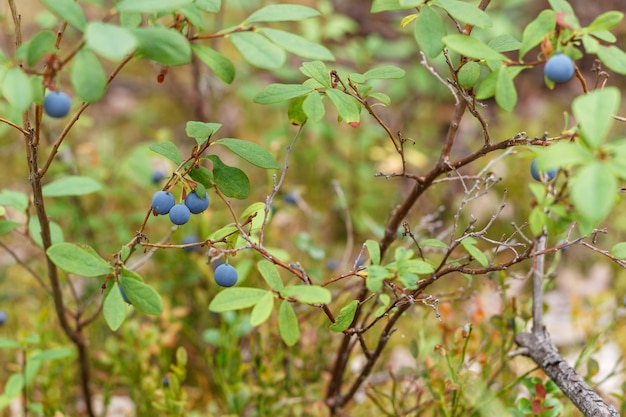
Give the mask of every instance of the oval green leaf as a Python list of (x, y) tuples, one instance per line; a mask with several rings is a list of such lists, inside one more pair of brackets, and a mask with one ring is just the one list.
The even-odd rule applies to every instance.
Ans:
[(117, 283), (113, 283), (113, 285), (109, 291), (105, 294), (105, 298), (103, 304), (103, 314), (106, 322), (110, 329), (114, 331), (118, 329), (125, 320), (127, 316), (127, 306), (121, 294)]
[(256, 32), (239, 32), (231, 34), (229, 38), (247, 62), (256, 67), (267, 69), (275, 69), (279, 68), (285, 63), (286, 57), (284, 50), (269, 40), (264, 36)]
[(161, 0), (157, 1), (151, 0), (123, 0), (115, 6), (118, 11), (142, 13), (170, 12), (193, 2), (193, 0)]
[(23, 112), (29, 108), (33, 101), (33, 90), (29, 78), (23, 70), (19, 68), (11, 68), (6, 72), (2, 86), (2, 93), (11, 106), (15, 108), (19, 112)]
[(316, 91), (307, 95), (302, 104), (302, 108), (305, 113), (309, 119), (313, 122), (318, 122), (322, 120), (325, 113), (325, 109), (322, 100), (321, 95)]
[(43, 4), (58, 17), (81, 31), (83, 31), (87, 22), (85, 15), (78, 3), (73, 0), (42, 0)]
[(330, 98), (337, 110), (341, 119), (347, 123), (356, 122), (360, 122), (360, 109), (359, 105), (354, 98), (336, 89), (326, 89), (326, 95)]
[(267, 260), (262, 260), (257, 263), (257, 268), (269, 287), (273, 290), (279, 291), (284, 288), (284, 286), (279, 273), (275, 265), (271, 262)]
[(462, 22), (475, 26), (483, 28), (491, 27), (492, 25), (491, 19), (487, 13), (480, 9), (476, 5), (456, 0), (437, 0), (431, 3), (445, 10), (449, 15)]
[(113, 61), (119, 61), (135, 50), (138, 44), (137, 40), (133, 34), (129, 29), (113, 24), (93, 21), (88, 24), (85, 31), (85, 38), (87, 46), (97, 54)]
[(235, 154), (254, 165), (266, 169), (278, 169), (281, 167), (274, 158), (266, 149), (255, 143), (243, 140), (231, 138), (224, 138), (213, 142), (226, 147)]
[(136, 309), (144, 314), (157, 315), (162, 313), (163, 307), (162, 299), (159, 293), (152, 287), (138, 279), (135, 278), (136, 274), (131, 271), (123, 271), (119, 278), (120, 284), (129, 300)]
[(186, 64), (191, 61), (191, 49), (189, 41), (178, 31), (161, 27), (144, 27), (133, 29), (132, 32), (139, 42), (138, 51), (144, 56), (162, 65), (172, 66)]
[(277, 29), (264, 28), (260, 30), (272, 41), (287, 51), (304, 58), (311, 59), (316, 59), (330, 61), (334, 61), (335, 57), (330, 50), (323, 46), (314, 42), (308, 40), (298, 35)]
[(70, 243), (62, 242), (53, 245), (47, 249), (46, 253), (52, 262), (64, 271), (74, 274), (89, 277), (95, 277), (107, 275), (113, 272), (113, 268), (90, 247), (85, 245), (81, 245)]
[(592, 149), (598, 148), (610, 129), (613, 121), (613, 117), (619, 108), (621, 97), (619, 90), (613, 86), (598, 90), (594, 90), (586, 94), (577, 97), (572, 104), (572, 110), (575, 117), (579, 124), (581, 136), (585, 143)]
[(310, 87), (299, 84), (269, 84), (254, 97), (253, 102), (261, 104), (271, 104), (278, 103), (289, 100), (302, 95), (307, 94), (314, 90)]
[(107, 81), (107, 76), (98, 58), (89, 50), (83, 48), (77, 53), (72, 61), (72, 66), (70, 71), (71, 81), (74, 91), (80, 98), (86, 102), (91, 103), (95, 102), (101, 99), (105, 92)]
[(44, 197), (50, 197), (73, 196), (84, 195), (99, 191), (102, 187), (100, 183), (91, 178), (82, 176), (67, 176), (54, 181), (44, 186), (42, 190)]
[(234, 65), (226, 56), (215, 50), (207, 46), (196, 44), (192, 44), (191, 48), (198, 58), (208, 66), (215, 74), (218, 77), (225, 82), (229, 84), (234, 80), (236, 71)]
[(484, 60), (507, 61), (507, 57), (489, 47), (484, 43), (470, 36), (459, 34), (454, 34), (452, 35), (448, 35), (443, 38), (443, 42), (451, 49), (460, 54), (467, 57)]
[(289, 4), (277, 4), (264, 7), (255, 12), (246, 19), (245, 20), (246, 23), (267, 22), (297, 21), (321, 15), (317, 10), (305, 6)]
[(359, 304), (357, 300), (352, 300), (349, 304), (345, 306), (341, 309), (337, 318), (335, 322), (329, 327), (331, 331), (338, 332), (342, 332), (348, 329), (353, 320)]
[(447, 33), (444, 22), (439, 14), (429, 5), (423, 5), (415, 20), (414, 35), (415, 39), (422, 50), (428, 58), (434, 58), (438, 56), (445, 46), (442, 39)]
[(595, 162), (583, 167), (575, 173), (573, 180), (571, 191), (572, 201), (578, 213), (585, 219), (593, 223), (598, 223), (606, 217), (615, 203), (616, 191), (618, 187), (617, 181), (607, 166), (600, 162)]
[(254, 307), (251, 312), (250, 319), (250, 324), (255, 327), (265, 322), (270, 316), (273, 309), (274, 301), (274, 294), (270, 292), (266, 292), (266, 293), (257, 303)]
[(242, 287), (233, 287), (225, 289), (217, 294), (213, 299), (209, 305), (209, 310), (213, 312), (223, 312), (248, 308), (257, 304), (268, 292), (268, 291), (256, 288)]
[(297, 285), (283, 288), (280, 293), (283, 297), (292, 298), (302, 303), (311, 304), (328, 304), (331, 300), (331, 292), (326, 288), (320, 286), (310, 285)]
[(299, 340), (300, 334), (299, 324), (295, 313), (290, 303), (286, 301), (283, 301), (280, 306), (278, 316), (279, 332), (284, 342), (289, 346), (293, 346)]
[(165, 157), (176, 164), (176, 165), (180, 165), (182, 162), (182, 157), (176, 145), (171, 142), (160, 142), (162, 143), (157, 143), (149, 145), (149, 149)]
[(213, 162), (213, 176), (218, 188), (225, 196), (240, 199), (244, 199), (248, 197), (250, 192), (250, 183), (246, 174), (238, 168), (229, 166), (223, 163), (217, 155), (209, 155), (207, 158)]

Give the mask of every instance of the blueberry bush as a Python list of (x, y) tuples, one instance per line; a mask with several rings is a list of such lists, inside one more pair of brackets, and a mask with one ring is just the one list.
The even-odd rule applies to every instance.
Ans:
[(619, 279), (590, 299), (592, 283), (581, 283), (579, 310), (570, 312), (584, 332), (579, 344), (555, 341), (544, 296), (562, 293), (568, 266), (587, 272), (587, 264), (607, 265), (614, 277), (623, 276), (626, 263), (625, 229), (615, 217), (624, 211), (620, 185), (626, 178), (626, 139), (620, 135), (623, 76), (626, 72), (623, 13), (615, 10), (589, 10), (563, 0), (505, 2), (446, 0), (301, 1), (141, 0), (7, 0), (1, 25), (10, 38), (0, 44), (0, 143), (5, 171), (0, 191), (0, 415), (331, 416), (555, 416), (559, 415), (612, 416), (626, 413), (626, 384), (602, 388), (607, 380), (625, 381), (619, 362), (607, 366), (599, 352), (607, 344), (625, 349)]

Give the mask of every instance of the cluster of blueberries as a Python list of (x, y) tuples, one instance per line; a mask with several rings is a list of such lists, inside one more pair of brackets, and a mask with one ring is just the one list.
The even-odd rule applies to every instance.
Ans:
[(188, 222), (192, 213), (197, 214), (201, 213), (207, 209), (209, 205), (209, 200), (208, 193), (203, 197), (198, 196), (195, 191), (189, 193), (186, 197), (184, 203), (177, 204), (173, 195), (167, 191), (160, 190), (153, 195), (152, 202), (152, 208), (154, 212), (160, 215), (168, 214), (172, 223), (176, 225), (182, 225)]

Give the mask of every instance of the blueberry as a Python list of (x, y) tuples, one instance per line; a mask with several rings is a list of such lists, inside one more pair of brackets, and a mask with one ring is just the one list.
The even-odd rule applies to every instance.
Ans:
[(66, 116), (69, 112), (71, 107), (71, 99), (66, 93), (58, 91), (52, 91), (47, 94), (44, 98), (43, 102), (43, 106), (45, 113), (54, 118), (62, 118)]
[(298, 198), (295, 193), (291, 192), (288, 193), (283, 196), (283, 201), (288, 204), (291, 205), (298, 205)]
[(128, 299), (128, 298), (125, 293), (121, 285), (118, 285), (118, 287), (124, 301), (125, 302), (130, 305), (133, 303)]
[[(199, 242), (201, 240), (200, 239), (197, 235), (193, 234), (189, 234), (184, 236), (181, 242), (181, 244), (185, 245)], [(202, 249), (198, 246), (189, 246), (191, 247), (187, 247), (183, 248), (184, 251), (189, 252), (198, 252)]]
[(169, 216), (172, 223), (176, 225), (182, 225), (188, 222), (191, 214), (189, 208), (184, 204), (175, 204), (169, 212)]
[(541, 182), (547, 182), (552, 181), (555, 177), (557, 173), (557, 169), (551, 169), (547, 171), (540, 172), (537, 168), (537, 159), (534, 159), (531, 164), (531, 174), (534, 179)]
[(152, 181), (154, 184), (158, 184), (165, 178), (165, 174), (163, 171), (159, 170), (155, 170), (152, 174)]
[(165, 191), (158, 191), (153, 195), (152, 202), (152, 209), (158, 214), (164, 215), (169, 213), (172, 208), (175, 204), (175, 200), (174, 196), (170, 193)]
[(574, 74), (574, 64), (571, 58), (564, 54), (558, 53), (549, 58), (544, 68), (544, 73), (547, 78), (556, 83), (562, 83), (570, 80)]
[(6, 323), (8, 316), (6, 312), (2, 310), (0, 310), (0, 326)]
[(228, 264), (221, 264), (215, 269), (214, 278), (217, 284), (224, 287), (231, 287), (236, 284), (238, 278), (238, 274), (235, 268)]
[(197, 214), (201, 213), (207, 209), (209, 205), (209, 200), (208, 193), (205, 193), (205, 197), (201, 198), (197, 195), (195, 191), (188, 194), (185, 200), (185, 204), (189, 209), (190, 213)]
[(169, 377), (167, 376), (165, 376), (162, 381), (163, 388), (164, 387), (169, 387)]

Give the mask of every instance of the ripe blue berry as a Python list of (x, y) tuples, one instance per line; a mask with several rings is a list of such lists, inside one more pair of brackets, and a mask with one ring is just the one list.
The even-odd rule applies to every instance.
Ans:
[(547, 78), (556, 83), (562, 83), (570, 80), (574, 74), (574, 64), (571, 58), (564, 54), (558, 53), (549, 58), (544, 68), (544, 73)]
[(71, 99), (66, 93), (58, 91), (52, 91), (47, 94), (44, 98), (43, 103), (43, 107), (46, 114), (52, 117), (57, 118), (62, 118), (66, 116), (69, 112), (71, 107)]
[(0, 310), (0, 326), (6, 323), (8, 316), (6, 312), (2, 310)]
[(159, 170), (155, 170), (152, 174), (152, 181), (154, 184), (158, 184), (162, 181), (165, 176), (165, 174), (163, 171)]
[(128, 299), (128, 298), (125, 293), (121, 285), (118, 285), (118, 287), (124, 301), (125, 302), (130, 305), (133, 303)]
[[(200, 239), (197, 235), (193, 234), (189, 234), (184, 236), (181, 242), (181, 244), (185, 245), (188, 244), (196, 243), (200, 241)], [(191, 247), (187, 247), (183, 248), (184, 251), (189, 252), (198, 252), (202, 249), (198, 246), (189, 246)]]
[(236, 284), (238, 278), (238, 274), (235, 268), (228, 264), (220, 264), (215, 270), (214, 274), (214, 278), (217, 284), (224, 287), (231, 287)]
[(170, 193), (165, 191), (158, 191), (153, 195), (152, 202), (152, 208), (156, 213), (161, 215), (168, 214), (172, 208), (175, 204), (175, 200), (174, 196)]
[(162, 381), (162, 385), (167, 388), (168, 386), (169, 388), (169, 377), (167, 376), (165, 376)]
[(190, 193), (189, 193), (185, 199), (185, 204), (189, 209), (191, 213), (196, 214), (201, 213), (207, 209), (209, 205), (209, 200), (208, 193), (205, 193), (204, 198), (200, 198), (195, 191)]
[(534, 159), (531, 164), (531, 176), (537, 181), (543, 182), (547, 182), (551, 181), (556, 177), (557, 171), (556, 169), (551, 169), (548, 171), (539, 171), (537, 167), (537, 159)]
[(170, 219), (173, 224), (178, 225), (182, 225), (188, 222), (190, 218), (191, 214), (189, 208), (184, 204), (176, 204), (170, 209), (169, 214)]

